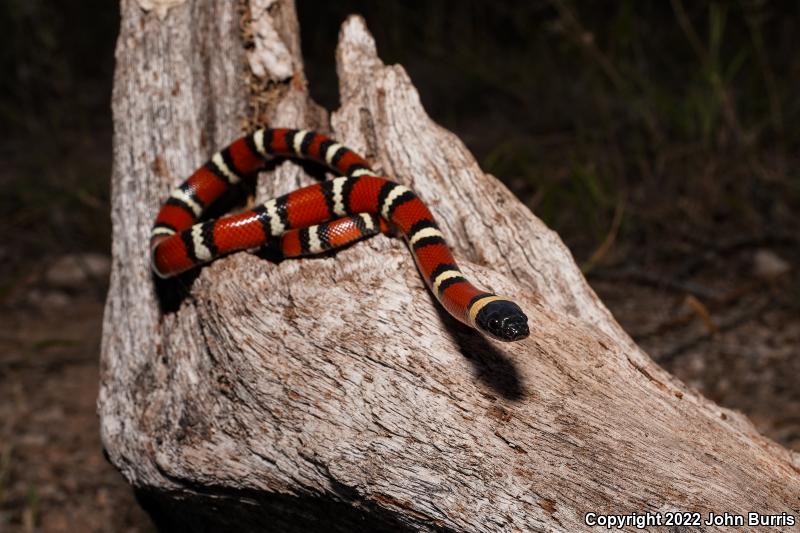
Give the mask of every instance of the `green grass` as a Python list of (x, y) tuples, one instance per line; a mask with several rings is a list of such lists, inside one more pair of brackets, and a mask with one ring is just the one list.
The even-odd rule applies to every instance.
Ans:
[(800, 29), (800, 7), (751, 1), (641, 2), (635, 0), (580, 2), (566, 0), (491, 2), (478, 0), (388, 3), (345, 1), (326, 7), (298, 0), (312, 93), (330, 108), (336, 108), (332, 55), (338, 23), (350, 12), (362, 12), (376, 37), (380, 56), (388, 62), (401, 62), (409, 71), (430, 114), (465, 140), (485, 169), (506, 182), (541, 218), (562, 235), (581, 261), (587, 261), (606, 241), (616, 216), (622, 212), (617, 242), (640, 244), (695, 234), (711, 240), (720, 233), (758, 235), (776, 227), (797, 229), (800, 197), (796, 172), (800, 134), (785, 127), (797, 120), (800, 104), (794, 89), (800, 85), (800, 57), (795, 52), (795, 37)]
[[(340, 23), (348, 13), (362, 12), (376, 37), (381, 57), (407, 67), (430, 115), (464, 139), (486, 169), (507, 183), (535, 212), (562, 235), (580, 261), (587, 261), (604, 245), (620, 211), (618, 243), (659, 242), (666, 236), (702, 235), (709, 240), (721, 232), (758, 236), (775, 228), (797, 232), (800, 197), (799, 161), (800, 132), (792, 127), (800, 114), (800, 57), (796, 52), (796, 36), (800, 30), (800, 6), (753, 1), (642, 2), (634, 0), (579, 2), (572, 0), (460, 0), (384, 2), (357, 0), (326, 3), (298, 0), (304, 52), (313, 95), (332, 110), (337, 104), (333, 49)], [(5, 75), (0, 82), (0, 119), (8, 135), (0, 141), (4, 167), (0, 172), (0, 231), (15, 238), (8, 245), (29, 254), (76, 248), (108, 249), (109, 95), (117, 17), (116, 1), (92, 0), (73, 5), (52, 0), (11, 0), (0, 5), (0, 22), (7, 30), (0, 58)]]

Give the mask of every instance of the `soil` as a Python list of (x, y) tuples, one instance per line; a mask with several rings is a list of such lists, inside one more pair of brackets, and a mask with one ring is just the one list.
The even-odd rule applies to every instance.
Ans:
[(0, 532), (154, 532), (147, 516), (137, 503), (130, 486), (104, 457), (100, 439), (96, 406), (98, 387), (98, 359), (103, 301), (93, 290), (71, 294), (38, 288), (33, 284), (15, 298), (12, 306), (8, 301), (0, 307)]
[[(15, 45), (25, 69), (6, 68), (11, 86), (40, 76), (47, 90), (37, 92), (20, 83), (18, 91), (33, 108), (8, 104), (0, 112), (35, 113), (23, 118), (32, 133), (17, 139), (6, 130), (0, 141), (0, 212), (0, 464), (0, 532), (149, 532), (155, 530), (125, 480), (104, 457), (96, 412), (99, 348), (105, 287), (97, 279), (59, 289), (49, 286), (43, 270), (69, 251), (108, 250), (108, 179), (111, 163), (109, 100), (118, 3), (87, 3), (76, 16), (77, 3), (62, 3), (72, 16), (62, 28), (76, 33), (73, 44), (75, 79), (59, 77), (61, 42), (51, 38), (52, 22), (66, 20), (58, 9), (44, 10), (51, 18), (34, 17), (32, 26), (7, 24), (21, 37), (35, 37), (36, 44)], [(796, 204), (778, 201), (786, 191), (797, 191), (795, 174), (761, 172), (755, 179), (750, 165), (728, 157), (707, 160), (695, 145), (665, 147), (654, 168), (696, 153), (701, 164), (651, 179), (654, 188), (631, 187), (626, 212), (640, 216), (630, 226), (653, 226), (663, 233), (643, 233), (636, 243), (623, 232), (587, 276), (591, 284), (625, 329), (659, 364), (710, 399), (747, 415), (761, 433), (800, 453), (800, 281), (796, 273), (800, 267)], [(477, 71), (451, 59), (452, 48), (439, 46), (452, 65), (450, 72), (430, 54), (409, 69), (414, 80), (446, 97), (425, 102), (461, 125), (437, 119), (467, 142), (481, 160), (503, 160), (503, 144), (525, 133), (526, 120), (546, 123), (570, 112), (547, 106), (576, 101), (559, 95), (551, 102), (513, 93), (517, 76), (564, 93), (564, 75), (570, 78), (569, 92), (592, 93), (591, 76), (572, 81), (574, 68), (549, 65), (555, 77), (539, 78), (544, 70), (507, 69), (516, 76), (486, 75), (472, 45), (464, 49)], [(542, 189), (560, 190), (587, 139), (596, 137), (600, 152), (586, 159), (611, 161), (624, 151), (605, 135), (614, 130), (629, 132), (622, 121), (616, 125), (598, 124), (572, 134), (561, 126), (521, 147), (522, 158), (508, 145), (509, 170), (494, 168), (518, 196), (537, 208), (540, 178), (551, 177)], [(330, 58), (338, 29), (328, 23), (354, 11), (352, 3), (329, 3), (338, 14), (321, 10), (321, 3), (301, 2), (298, 10), (320, 15), (304, 19), (304, 48), (318, 55), (307, 57), (309, 73), (325, 65), (328, 81), (311, 84), (327, 107), (336, 107), (336, 79)], [(598, 243), (584, 237), (608, 225), (591, 221), (595, 200), (580, 189), (550, 210), (564, 215), (550, 219), (582, 264)], [(578, 112), (628, 107), (599, 91), (600, 100), (586, 99)], [(741, 225), (724, 227), (722, 219), (707, 208), (714, 201), (737, 206), (727, 217)], [(773, 238), (764, 242), (742, 242), (743, 226), (759, 227)], [(396, 60), (405, 65), (430, 45), (426, 38), (413, 38), (422, 45)], [(41, 105), (42, 98), (71, 91), (83, 99), (58, 97), (51, 107)], [(765, 256), (784, 266), (767, 273), (758, 266)], [(398, 19), (383, 17), (392, 37), (400, 34)], [(790, 73), (779, 71), (779, 88), (793, 87)], [(517, 117), (519, 105), (531, 101), (530, 116)], [(381, 49), (409, 42), (386, 37)], [(309, 45), (317, 35), (328, 39), (328, 45)], [(416, 30), (419, 17), (415, 7), (408, 10)], [(537, 179), (515, 183), (514, 172)], [(694, 225), (678, 232), (688, 213)], [(793, 28), (770, 10), (788, 32)], [(83, 39), (91, 26), (96, 40)], [(526, 52), (518, 65), (532, 63)], [(94, 76), (83, 85), (74, 85), (85, 76)], [(36, 7), (47, 2), (15, 2)], [(794, 116), (786, 106), (786, 124)], [(497, 73), (514, 64), (502, 62)], [(697, 233), (711, 237), (698, 243)], [(93, 23), (76, 25), (74, 19)], [(536, 2), (529, 9), (542, 11)]]
[(741, 412), (748, 416), (760, 433), (791, 449), (800, 452), (800, 387), (797, 382), (800, 371), (800, 286), (792, 272), (797, 270), (797, 266), (773, 278), (760, 278), (747, 270), (752, 263), (747, 257), (759, 251), (755, 250), (710, 266), (705, 275), (681, 283), (687, 289), (717, 290), (702, 299), (678, 287), (669, 288), (644, 285), (630, 277), (614, 282), (593, 280), (593, 287), (629, 334), (660, 365), (687, 384), (718, 404)]
[[(98, 385), (98, 356), (103, 305), (102, 288), (87, 286), (65, 291), (48, 288), (40, 276), (32, 276), (7, 296), (0, 308), (0, 532), (109, 531), (142, 532), (155, 531), (125, 480), (104, 457), (98, 431), (96, 400)], [(772, 278), (760, 278), (752, 273), (752, 250), (705, 267), (704, 274), (673, 283), (666, 274), (644, 276), (628, 271), (590, 275), (593, 285), (624, 327), (660, 364), (716, 402), (747, 414), (761, 433), (800, 452), (800, 390), (790, 377), (800, 375), (797, 347), (800, 343), (800, 315), (797, 311), (798, 287), (789, 271)], [(690, 292), (695, 291), (706, 299), (707, 304)], [(737, 273), (726, 278), (717, 272)]]

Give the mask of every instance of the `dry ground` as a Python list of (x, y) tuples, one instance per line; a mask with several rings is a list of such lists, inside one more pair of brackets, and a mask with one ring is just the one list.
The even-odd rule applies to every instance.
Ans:
[[(618, 207), (625, 207), (622, 228), (614, 245), (590, 273), (589, 280), (624, 327), (662, 366), (713, 400), (745, 413), (765, 435), (800, 452), (800, 255), (796, 133), (789, 125), (797, 118), (796, 15), (766, 2), (745, 2), (729, 12), (724, 53), (694, 55), (670, 9), (681, 2), (580, 5), (585, 21), (565, 8), (573, 2), (439, 2), (395, 3), (390, 11), (381, 2), (299, 2), (304, 50), (315, 96), (329, 108), (337, 106), (335, 70), (331, 60), (339, 21), (348, 13), (365, 10), (384, 56), (407, 66), (436, 119), (463, 138), (488, 170), (498, 175), (561, 234), (581, 261), (587, 260), (606, 234)], [(152, 531), (152, 527), (124, 480), (103, 457), (95, 410), (103, 287), (93, 283), (64, 293), (47, 287), (40, 272), (58, 255), (76, 249), (107, 250), (111, 123), (108, 103), (117, 19), (116, 2), (22, 2), (1, 3), (9, 46), (3, 48), (7, 103), (0, 99), (0, 119), (11, 117), (29, 133), (16, 139), (6, 127), (0, 144), (0, 324), (0, 533), (23, 531)], [(685, 2), (702, 40), (724, 35), (725, 3)], [(790, 269), (773, 278), (759, 273), (757, 256), (766, 252), (782, 259)], [(650, 138), (650, 121), (635, 111), (656, 111), (656, 131), (674, 144), (662, 145)], [(718, 112), (727, 88), (734, 97), (734, 117)], [(742, 242), (753, 235), (771, 238), (773, 242)], [(733, 142), (744, 125), (745, 149)], [(475, 10), (491, 20), (470, 24)], [(779, 147), (778, 165), (764, 149)], [(502, 28), (504, 39), (495, 39), (493, 22)], [(539, 21), (542, 31), (531, 32), (529, 20)]]
[(0, 531), (87, 532), (141, 532), (152, 531), (148, 518), (135, 501), (132, 490), (104, 457), (100, 440), (96, 408), (98, 385), (98, 357), (103, 301), (92, 291), (77, 295), (46, 293), (30, 298), (31, 291), (26, 291), (13, 306), (3, 304), (0, 318)]
[[(0, 310), (0, 531), (83, 531), (152, 531), (152, 526), (120, 474), (103, 457), (95, 408), (98, 374), (98, 354), (102, 308), (102, 290), (88, 286), (69, 292), (49, 289), (36, 272), (4, 298)], [(654, 284), (654, 272), (595, 275), (594, 286), (629, 332), (665, 367), (714, 400), (748, 414), (761, 432), (791, 448), (800, 451), (800, 391), (793, 376), (800, 376), (800, 315), (797, 304), (797, 284), (788, 272), (775, 279), (760, 278), (753, 273), (752, 249), (707, 265), (701, 274), (672, 287), (667, 277)], [(706, 306), (686, 297), (692, 290), (713, 303)]]

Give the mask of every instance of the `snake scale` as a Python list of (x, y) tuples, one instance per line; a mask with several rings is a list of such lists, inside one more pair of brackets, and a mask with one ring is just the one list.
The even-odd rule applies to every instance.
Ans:
[[(150, 246), (153, 271), (160, 277), (172, 277), (231, 252), (258, 248), (276, 239), (283, 257), (297, 257), (316, 254), (341, 247), (380, 232), (402, 234), (430, 291), (453, 317), (493, 338), (504, 341), (521, 340), (529, 335), (527, 318), (516, 302), (480, 289), (464, 277), (431, 212), (412, 190), (375, 173), (361, 156), (324, 135), (306, 130), (275, 128), (258, 130), (237, 140), (217, 153), (172, 192), (159, 211), (152, 230)], [(209, 206), (243, 180), (253, 176), (275, 157), (308, 159), (322, 164), (343, 176), (298, 189), (243, 212), (210, 220), (201, 221)]]

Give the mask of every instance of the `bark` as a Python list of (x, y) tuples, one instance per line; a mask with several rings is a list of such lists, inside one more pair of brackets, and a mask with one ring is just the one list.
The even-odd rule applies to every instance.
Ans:
[[(633, 343), (588, 286), (563, 243), (495, 178), (482, 172), (460, 140), (428, 118), (403, 67), (383, 65), (362, 19), (353, 16), (343, 24), (336, 56), (342, 104), (329, 120), (308, 98), (299, 46), (299, 31), (292, 0), (166, 2), (162, 18), (132, 0), (123, 0), (113, 101), (115, 131), (112, 185), (113, 265), (103, 331), (100, 413), (103, 441), (109, 457), (131, 483), (162, 526), (172, 529), (220, 531), (261, 527), (284, 531), (326, 530), (583, 531), (585, 514), (678, 510), (780, 513), (800, 507), (800, 457), (759, 435), (743, 416), (713, 404), (660, 369)], [(465, 272), (479, 284), (518, 300), (531, 319), (531, 338), (507, 345), (489, 341), (446, 316), (427, 292), (402, 241), (380, 236), (326, 257), (273, 263), (249, 253), (237, 253), (207, 266), (181, 287), (156, 285), (149, 271), (147, 243), (151, 223), (168, 190), (249, 126), (265, 122), (276, 126), (321, 128), (371, 160), (380, 171), (415, 189), (434, 211)], [(286, 161), (260, 177), (255, 198), (262, 200), (315, 181), (302, 166)]]

